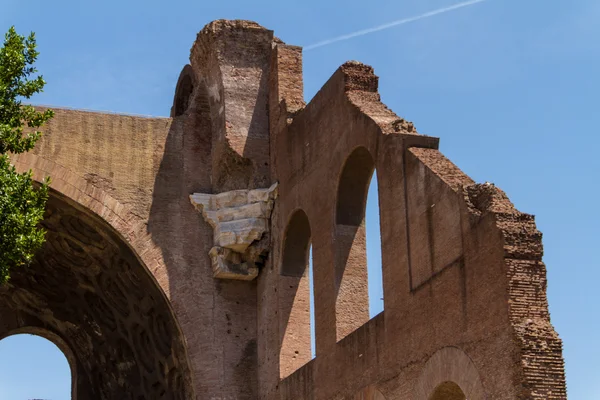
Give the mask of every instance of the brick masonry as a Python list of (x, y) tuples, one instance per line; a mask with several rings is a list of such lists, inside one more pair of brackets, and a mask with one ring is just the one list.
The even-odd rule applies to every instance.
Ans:
[[(51, 175), (54, 208), (94, 230), (82, 232), (60, 219), (48, 228), (56, 234), (45, 250), (49, 258), (72, 260), (61, 270), (81, 292), (59, 285), (50, 290), (3, 288), (0, 293), (0, 338), (18, 332), (37, 333), (61, 343), (74, 371), (74, 398), (120, 398), (133, 392), (146, 399), (162, 398), (299, 400), (342, 399), (566, 399), (562, 344), (549, 319), (541, 238), (532, 216), (518, 212), (502, 191), (491, 184), (476, 184), (438, 151), (439, 139), (423, 135), (380, 102), (377, 77), (371, 67), (353, 61), (343, 64), (307, 105), (302, 94), (302, 48), (283, 43), (268, 30), (250, 21), (213, 21), (199, 33), (177, 85), (170, 118), (148, 118), (59, 109), (34, 152), (13, 158), (19, 170), (32, 169), (37, 180)], [(261, 241), (270, 254), (255, 281), (214, 280), (208, 252), (213, 246), (213, 230), (189, 202), (189, 194), (270, 187), (275, 181), (279, 184), (269, 232)], [(368, 185), (375, 168), (378, 176), (385, 310), (369, 321), (364, 230), (364, 210)], [(142, 282), (147, 297), (144, 318), (135, 315), (140, 306), (129, 296), (111, 295), (111, 286), (93, 286), (111, 276)], [(308, 284), (308, 247), (313, 253), (317, 357), (311, 360)], [(95, 250), (94, 237), (111, 237), (110, 257), (84, 275), (79, 269)], [(85, 306), (69, 313), (62, 305), (84, 292), (98, 294), (99, 311), (84, 317)], [(14, 282), (28, 282), (43, 272), (34, 268), (16, 272)], [(134, 317), (120, 318), (125, 303)], [(136, 339), (140, 326), (152, 335)], [(131, 365), (156, 365), (145, 372)], [(98, 331), (106, 342), (83, 338), (94, 338)], [(90, 361), (90, 351), (103, 355)], [(131, 368), (110, 369), (111, 363)], [(80, 243), (71, 249), (63, 243)]]

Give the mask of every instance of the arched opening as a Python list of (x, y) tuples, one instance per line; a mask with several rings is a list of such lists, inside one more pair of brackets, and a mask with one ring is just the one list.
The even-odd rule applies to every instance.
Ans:
[(449, 382), (444, 382), (438, 386), (436, 388), (434, 392), (428, 400), (465, 400), (466, 398), (465, 394), (457, 384), (453, 382), (447, 381)]
[(193, 71), (190, 65), (186, 65), (181, 73), (177, 83), (171, 116), (175, 117), (183, 115), (189, 107), (195, 84), (194, 79)]
[(288, 376), (313, 358), (312, 344), (314, 327), (312, 325), (312, 275), (310, 271), (311, 260), (311, 229), (307, 215), (301, 210), (296, 210), (290, 219), (284, 237), (280, 282), (280, 318), (282, 318), (282, 332), (280, 352), (280, 375), (282, 379)]
[(155, 280), (124, 240), (108, 223), (70, 199), (52, 190), (42, 225), (47, 231), (45, 244), (30, 266), (13, 270), (10, 281), (0, 288), (0, 337), (24, 330), (30, 332), (36, 329), (53, 332), (73, 354), (71, 368), (75, 370), (77, 395), (78, 399), (146, 398), (162, 398), (167, 392), (172, 399), (187, 399), (193, 396), (191, 380), (183, 339), (169, 305)]
[[(219, 186), (217, 180), (209, 174), (201, 174), (197, 172), (210, 170), (211, 166), (215, 171), (219, 161), (215, 155), (219, 153), (216, 149), (218, 135), (213, 135), (213, 117), (206, 79), (204, 76), (197, 76), (190, 64), (186, 65), (181, 72), (176, 87), (171, 113), (171, 117), (185, 117), (175, 119), (169, 133), (165, 146), (165, 152), (155, 186), (155, 198), (160, 196), (161, 200), (159, 208), (173, 195), (167, 188), (172, 187), (172, 181), (185, 183), (185, 193), (204, 192), (209, 191)], [(180, 166), (181, 160), (185, 160), (186, 168), (172, 168), (175, 164)], [(160, 172), (171, 167), (172, 170), (164, 174)], [(234, 168), (231, 173), (239, 170)], [(163, 183), (163, 178), (168, 181)]]
[[(335, 268), (336, 298), (336, 336), (339, 341), (368, 321), (370, 317), (383, 311), (381, 275), (381, 243), (379, 227), (379, 217), (378, 196), (372, 195), (377, 189), (377, 183), (371, 184), (375, 169), (375, 163), (369, 151), (362, 146), (353, 151), (344, 164), (338, 188), (337, 200), (335, 238), (336, 252)], [(367, 246), (373, 249), (374, 255), (371, 270), (367, 257)], [(369, 215), (368, 221), (375, 222), (367, 227), (365, 218), (366, 210)], [(368, 275), (372, 275), (374, 279), (370, 283)], [(366, 207), (369, 191), (369, 209)], [(369, 301), (369, 291), (371, 291), (372, 301)], [(373, 205), (372, 198), (376, 199)]]
[(311, 243), (309, 251), (309, 285), (310, 307), (310, 326), (311, 348), (311, 358), (315, 359), (316, 355), (316, 334), (315, 303), (314, 280), (314, 269), (313, 248)]
[(370, 182), (366, 204), (365, 220), (366, 234), (366, 242), (368, 281), (369, 311), (370, 317), (372, 318), (384, 310), (383, 286), (382, 269), (380, 215), (378, 189), (377, 171), (375, 169)]
[(478, 371), (475, 365), (468, 355), (462, 349), (452, 346), (440, 348), (426, 362), (415, 386), (415, 390), (413, 398), (425, 400), (464, 400), (468, 397), (470, 399), (484, 399), (486, 396)]
[(73, 390), (74, 372), (71, 367), (68, 357), (59, 346), (52, 341), (41, 336), (30, 334), (15, 334), (0, 340), (0, 381), (0, 397), (7, 399), (77, 399), (76, 394)]

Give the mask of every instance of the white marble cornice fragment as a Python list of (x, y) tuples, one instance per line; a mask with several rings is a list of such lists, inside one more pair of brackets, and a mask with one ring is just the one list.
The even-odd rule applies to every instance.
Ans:
[[(277, 194), (277, 182), (268, 189), (237, 190), (215, 194), (195, 193), (189, 196), (191, 202), (202, 214), (205, 220), (210, 224), (214, 231), (214, 245), (209, 254), (213, 264), (214, 278), (251, 280), (255, 278), (258, 272), (257, 268), (248, 265), (252, 263), (243, 262), (243, 255), (254, 242), (261, 239), (264, 233), (269, 231), (270, 223), (270, 217)], [(253, 267), (257, 271), (250, 271)]]

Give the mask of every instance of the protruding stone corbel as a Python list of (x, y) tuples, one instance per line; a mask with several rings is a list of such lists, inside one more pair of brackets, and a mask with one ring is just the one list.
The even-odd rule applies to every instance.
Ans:
[(212, 264), (214, 278), (223, 279), (252, 280), (258, 275), (258, 266), (266, 256), (266, 249), (260, 248), (258, 241), (268, 232), (270, 225), (270, 217), (274, 202), (277, 196), (277, 182), (267, 189), (237, 190), (215, 194), (209, 194), (195, 193), (190, 196), (190, 201), (202, 214), (204, 218), (214, 229), (214, 244), (209, 253)]

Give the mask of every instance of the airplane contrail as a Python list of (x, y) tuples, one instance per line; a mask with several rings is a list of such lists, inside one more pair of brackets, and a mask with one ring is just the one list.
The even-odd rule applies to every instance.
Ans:
[(469, 0), (446, 7), (434, 10), (417, 16), (401, 19), (374, 27), (361, 30), (351, 33), (323, 41), (304, 47), (304, 50), (308, 51), (313, 49), (331, 44), (337, 42), (346, 40), (360, 36), (387, 29), (397, 26), (416, 21), (440, 14), (486, 1), (487, 0)]

